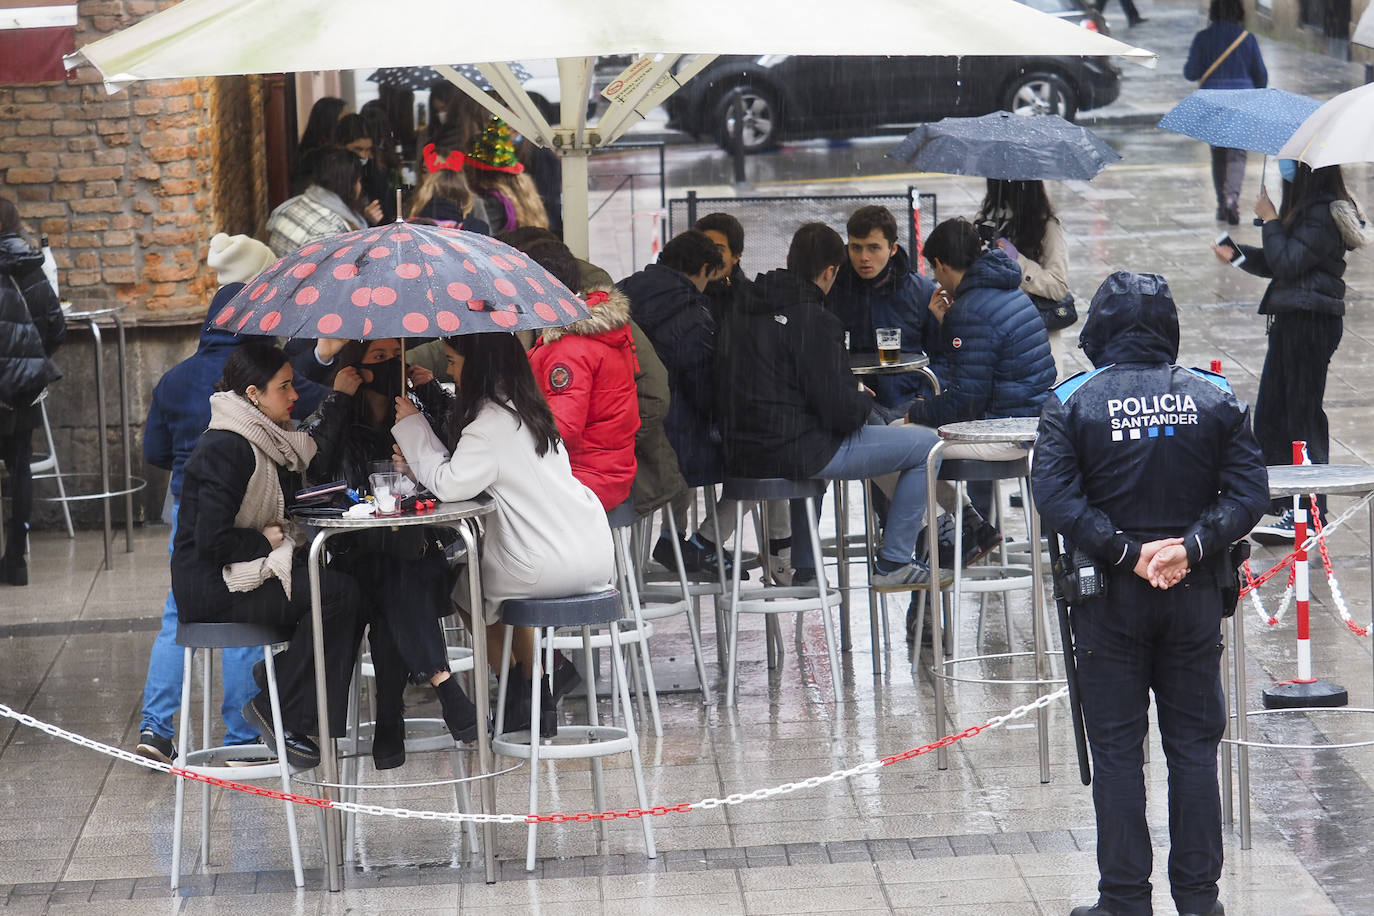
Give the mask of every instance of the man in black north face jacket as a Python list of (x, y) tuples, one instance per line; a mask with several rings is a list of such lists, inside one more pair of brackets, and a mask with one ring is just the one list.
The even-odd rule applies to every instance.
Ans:
[(1051, 527), (1107, 571), (1105, 594), (1073, 604), (1072, 621), (1084, 719), (1095, 767), (1093, 795), (1098, 827), (1099, 901), (1073, 911), (1074, 916), (1131, 916), (1151, 913), (1151, 851), (1142, 771), (1149, 693), (1153, 691), (1169, 769), (1170, 886), (1181, 914), (1221, 914), (1217, 885), (1222, 865), (1221, 820), (1215, 756), (1227, 720), (1220, 680), (1222, 584), (1230, 544), (1248, 532), (1268, 506), (1267, 472), (1244, 405), (1236, 399), (1222, 376), (1177, 366), (1178, 316), (1167, 284), (1161, 276), (1118, 271), (1106, 279), (1094, 297), (1080, 340), (1095, 368), (1056, 386), (1043, 409), (1032, 469), (1034, 500)]

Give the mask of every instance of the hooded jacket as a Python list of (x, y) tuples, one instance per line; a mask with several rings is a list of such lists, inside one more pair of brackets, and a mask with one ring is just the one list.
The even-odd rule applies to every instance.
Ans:
[(918, 399), (911, 403), (906, 414), (910, 422), (931, 427), (964, 420), (1036, 416), (1057, 376), (1044, 322), (1031, 300), (1020, 290), (1021, 269), (999, 249), (980, 256), (970, 265), (956, 291), (954, 302), (944, 317), (938, 348), (930, 348), (931, 364), (941, 383), (942, 394)]
[(608, 512), (629, 498), (636, 473), (635, 440), (641, 424), (635, 378), (640, 369), (629, 324), (630, 301), (612, 286), (605, 301), (590, 307), (590, 316), (562, 327), (547, 328), (529, 353), (531, 367), (556, 419), (575, 477), (594, 492)]
[[(30, 249), (21, 237), (12, 233), (0, 236), (0, 414), (7, 414), (9, 422), (31, 429), (38, 412), (29, 408), (47, 386), (63, 376), (50, 357), (64, 340), (65, 320), (57, 297), (42, 271), (42, 254)], [(4, 416), (0, 416), (0, 424), (8, 425)]]
[(814, 477), (830, 461), (845, 438), (864, 425), (874, 399), (862, 391), (849, 367), (840, 320), (824, 308), (824, 295), (814, 282), (782, 268), (758, 276), (751, 295), (740, 298), (722, 326), (717, 364), (717, 404), (730, 476), (801, 479)]
[(1238, 246), (1246, 258), (1240, 268), (1254, 275), (1271, 279), (1259, 305), (1258, 313), (1269, 315), (1289, 311), (1307, 310), (1321, 314), (1341, 316), (1345, 311), (1345, 284), (1343, 279), (1346, 252), (1367, 242), (1357, 217), (1352, 219), (1353, 205), (1328, 195), (1318, 195), (1302, 206), (1287, 228), (1280, 219), (1267, 220), (1262, 227), (1262, 246)]
[(637, 392), (640, 427), (635, 436), (636, 471), (631, 493), (638, 514), (643, 515), (676, 498), (687, 490), (688, 486), (682, 475), (676, 454), (666, 436), (664, 423), (672, 402), (667, 369), (657, 355), (647, 336), (635, 322), (629, 321), (640, 371), (635, 378)]
[(642, 328), (669, 374), (671, 402), (664, 426), (667, 437), (677, 455), (682, 473), (690, 487), (720, 482), (724, 460), (714, 416), (714, 372), (716, 341), (716, 324), (710, 313), (709, 300), (680, 272), (656, 263), (618, 283), (623, 293), (630, 299), (631, 317)]
[(1106, 279), (1093, 298), (1080, 343), (1096, 369), (1074, 376), (1055, 387), (1042, 412), (1032, 469), (1032, 483), (1037, 509), (1068, 542), (1104, 564), (1128, 573), (1137, 562), (1144, 542), (1165, 537), (1183, 537), (1191, 566), (1218, 569), (1228, 545), (1246, 534), (1269, 507), (1267, 471), (1250, 426), (1248, 409), (1235, 398), (1223, 376), (1175, 365), (1179, 339), (1177, 312), (1166, 282), (1161, 276), (1118, 271)]
[[(920, 351), (939, 336), (939, 322), (929, 313), (929, 302), (935, 286), (931, 280), (913, 271), (907, 251), (899, 246), (884, 270), (871, 280), (861, 278), (846, 258), (826, 299), (826, 306), (838, 316), (850, 337), (850, 348), (852, 352), (876, 353), (875, 327), (898, 328), (902, 331), (902, 351)], [(909, 373), (904, 375), (872, 376), (865, 381), (875, 392), (879, 403), (890, 408), (904, 408), (919, 392), (921, 375)]]

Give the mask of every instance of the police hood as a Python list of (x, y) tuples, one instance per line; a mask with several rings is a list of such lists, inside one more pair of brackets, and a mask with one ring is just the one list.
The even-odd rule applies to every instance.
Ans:
[(1080, 336), (1080, 347), (1097, 368), (1118, 363), (1171, 363), (1176, 360), (1179, 346), (1179, 334), (1177, 310), (1166, 280), (1158, 274), (1139, 274), (1123, 270), (1115, 272), (1105, 279), (1092, 299), (1088, 316)]

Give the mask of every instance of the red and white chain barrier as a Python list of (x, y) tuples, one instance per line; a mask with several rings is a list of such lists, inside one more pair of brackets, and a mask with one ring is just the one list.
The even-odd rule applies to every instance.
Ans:
[[(1313, 533), (1305, 538), (1295, 549), (1258, 577), (1254, 576), (1248, 560), (1242, 566), (1246, 584), (1241, 593), (1242, 597), (1248, 596), (1256, 614), (1266, 626), (1273, 627), (1278, 625), (1289, 608), (1294, 605), (1300, 560), (1305, 564), (1306, 554), (1315, 546), (1319, 549), (1324, 572), (1333, 602), (1350, 632), (1359, 637), (1369, 636), (1374, 624), (1360, 626), (1353, 618), (1345, 600), (1331, 562), (1327, 538), (1330, 533), (1346, 523), (1351, 517), (1370, 503), (1374, 493), (1369, 493), (1350, 506), (1329, 524), (1323, 524), (1313, 495), (1310, 499), (1312, 510)], [(1273, 614), (1267, 611), (1259, 595), (1259, 588), (1286, 569), (1288, 573), (1287, 585)]]
[(354, 813), (397, 818), (461, 822), (517, 824), (603, 821), (706, 810), (779, 796), (874, 772), (884, 767), (919, 756), (1002, 726), (1045, 707), (1067, 695), (1068, 687), (1061, 687), (1007, 713), (925, 745), (823, 775), (747, 792), (670, 805), (595, 812), (540, 814), (482, 814), (417, 810), (339, 801), (292, 793), (237, 782), (141, 757), (135, 753), (105, 744), (45, 722), (0, 703), (0, 717), (12, 719), (20, 724), (125, 762), (190, 780), (266, 798)]

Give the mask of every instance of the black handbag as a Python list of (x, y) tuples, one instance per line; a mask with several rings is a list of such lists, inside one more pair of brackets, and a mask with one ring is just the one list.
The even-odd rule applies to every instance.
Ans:
[(1077, 314), (1072, 293), (1067, 293), (1064, 297), (1058, 300), (1051, 300), (1046, 297), (1028, 294), (1030, 299), (1035, 305), (1048, 331), (1057, 331), (1071, 326), (1079, 319)]

